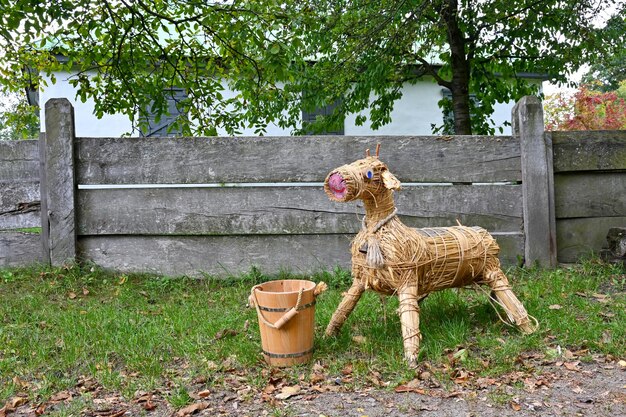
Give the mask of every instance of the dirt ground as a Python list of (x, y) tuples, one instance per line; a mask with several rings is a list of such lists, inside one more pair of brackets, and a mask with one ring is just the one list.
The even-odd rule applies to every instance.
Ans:
[(347, 377), (334, 379), (316, 374), (300, 385), (281, 384), (280, 375), (267, 374), (267, 385), (261, 390), (247, 386), (237, 374), (225, 385), (233, 388), (213, 390), (206, 380), (198, 379), (193, 381), (189, 393), (194, 402), (175, 411), (166, 400), (170, 394), (166, 387), (149, 393), (138, 392), (131, 401), (123, 399), (120, 393), (108, 392), (89, 379), (81, 381), (75, 389), (58, 393), (45, 404), (30, 404), (26, 398), (9, 401), (0, 412), (0, 417), (32, 417), (42, 415), (111, 417), (134, 416), (162, 417), (169, 416), (251, 416), (350, 417), (389, 417), (422, 416), (426, 417), (513, 416), (626, 416), (626, 364), (622, 361), (600, 361), (591, 363), (563, 362), (534, 368), (532, 372), (515, 372), (496, 378), (475, 377), (470, 374), (461, 372), (444, 388), (423, 371), (420, 377), (403, 385), (391, 387), (373, 377), (371, 385), (356, 390), (342, 385)]

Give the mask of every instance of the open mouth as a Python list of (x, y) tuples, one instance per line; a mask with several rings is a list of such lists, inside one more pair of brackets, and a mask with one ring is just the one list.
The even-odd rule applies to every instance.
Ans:
[(347, 193), (346, 183), (344, 178), (339, 173), (335, 172), (336, 173), (331, 174), (328, 180), (328, 187), (332, 194), (335, 199), (339, 200), (343, 200)]

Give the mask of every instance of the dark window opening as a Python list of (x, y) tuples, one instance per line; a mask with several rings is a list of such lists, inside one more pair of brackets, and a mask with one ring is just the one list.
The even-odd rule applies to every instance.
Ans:
[(314, 132), (307, 128), (307, 125), (315, 122), (318, 116), (322, 116), (326, 117), (332, 115), (335, 109), (341, 102), (337, 101), (324, 107), (315, 109), (313, 112), (302, 111), (302, 116), (303, 128), (307, 134), (330, 135), (344, 135), (344, 127), (345, 123), (343, 118), (333, 126), (327, 128), (320, 132)]
[[(442, 95), (445, 100), (447, 100), (443, 107), (443, 125), (440, 133), (444, 135), (454, 135), (454, 114), (452, 104), (452, 94), (450, 90), (445, 87), (442, 91)], [(474, 108), (480, 107), (480, 102), (477, 98), (475, 94), (470, 94), (470, 99), (471, 103), (470, 108), (470, 118), (474, 118), (475, 114), (471, 111), (473, 107)]]
[(186, 99), (187, 95), (185, 90), (181, 88), (173, 88), (168, 90), (166, 98), (167, 100), (167, 114), (162, 115), (157, 123), (156, 116), (151, 113), (150, 109), (147, 110), (147, 114), (143, 120), (147, 123), (141, 127), (141, 136), (146, 137), (169, 136), (170, 137), (183, 135), (182, 127), (176, 124), (176, 121), (180, 115), (184, 113), (181, 107), (180, 102)]

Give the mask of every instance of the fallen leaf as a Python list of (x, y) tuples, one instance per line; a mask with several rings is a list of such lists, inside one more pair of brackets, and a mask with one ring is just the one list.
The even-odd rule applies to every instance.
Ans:
[(232, 329), (225, 329), (220, 331), (215, 335), (214, 339), (216, 340), (220, 340), (226, 337), (230, 337), (234, 336), (238, 334), (238, 332)]
[(205, 398), (209, 396), (211, 392), (210, 390), (206, 389), (207, 390), (203, 390), (199, 392), (198, 391), (198, 396), (202, 398)]
[(250, 324), (249, 320), (247, 320), (244, 322), (243, 331), (246, 332), (247, 332), (249, 328)]
[(342, 369), (341, 373), (346, 376), (351, 375), (353, 372), (353, 366), (352, 364), (348, 364)]
[(371, 371), (369, 375), (367, 376), (367, 380), (373, 384), (374, 385), (379, 387), (386, 386), (386, 383), (383, 381), (382, 376), (379, 372), (375, 371)]
[(626, 360), (619, 360), (618, 363), (621, 368), (626, 368)]
[(143, 404), (143, 408), (147, 411), (151, 411), (157, 408), (157, 406), (154, 402), (153, 403), (151, 398), (150, 398)]
[(82, 290), (83, 295), (86, 296), (91, 292), (86, 288), (83, 287)]
[(30, 384), (16, 376), (15, 375), (12, 379), (12, 380), (14, 384), (22, 389), (28, 389), (30, 386)]
[(324, 368), (319, 362), (313, 365), (312, 370), (315, 373), (323, 373), (325, 369)]
[(46, 405), (45, 403), (41, 403), (35, 410), (35, 414), (38, 416), (40, 416), (44, 414), (46, 410)]
[(426, 393), (425, 389), (421, 388), (421, 384), (419, 380), (418, 379), (414, 379), (403, 385), (400, 385), (395, 388), (395, 392), (399, 393), (412, 392), (424, 395)]
[(562, 309), (562, 306), (558, 304), (554, 304), (547, 307), (551, 310), (558, 310)]
[(317, 384), (325, 380), (327, 378), (323, 375), (318, 373), (313, 373), (310, 377), (310, 383), (313, 384)]
[(177, 416), (182, 417), (186, 416), (191, 415), (199, 411), (205, 410), (209, 405), (209, 403), (205, 402), (201, 402), (199, 403), (195, 403), (185, 407), (181, 409), (177, 412)]
[(355, 336), (353, 336), (352, 339), (355, 343), (359, 344), (363, 344), (366, 343), (367, 340), (366, 337), (359, 335)]
[(456, 360), (458, 360), (461, 362), (465, 362), (468, 358), (468, 353), (467, 349), (463, 348), (454, 353), (452, 357)]
[(62, 391), (50, 397), (50, 402), (57, 403), (59, 402), (68, 400), (72, 398), (72, 394), (68, 391)]
[(566, 368), (571, 371), (575, 371), (578, 370), (578, 366), (580, 363), (580, 361), (575, 361), (573, 362), (564, 362), (563, 364), (565, 367)]
[(521, 406), (517, 401), (511, 401), (510, 404), (511, 409), (512, 409), (517, 412), (520, 411), (522, 407)]
[(110, 413), (105, 414), (101, 417), (120, 417), (124, 415), (129, 410), (125, 409), (121, 409), (123, 410), (114, 411)]
[(427, 371), (424, 371), (419, 373), (418, 378), (423, 381), (430, 379), (432, 375), (431, 373)]
[(76, 299), (77, 297), (76, 293), (72, 292), (69, 292), (68, 294), (68, 298), (72, 299)]
[(597, 293), (593, 293), (592, 296), (594, 298), (599, 302), (602, 303), (607, 303), (610, 301), (610, 297), (604, 294)]
[(411, 392), (420, 394), (425, 395), (426, 393), (425, 389), (419, 388), (415, 388), (409, 387), (405, 385), (400, 385), (395, 388), (395, 392), (400, 393), (402, 393)]
[(282, 388), (281, 393), (278, 394), (274, 397), (279, 400), (284, 400), (289, 398), (300, 393), (301, 389), (302, 388), (298, 385), (293, 385), (295, 386), (286, 386)]
[(7, 404), (8, 404), (7, 410), (11, 410), (10, 409), (14, 410), (28, 402), (28, 398), (19, 396), (18, 397), (14, 397), (9, 400)]

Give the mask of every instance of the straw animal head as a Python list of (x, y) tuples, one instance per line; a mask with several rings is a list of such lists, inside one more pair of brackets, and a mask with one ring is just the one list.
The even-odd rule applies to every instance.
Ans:
[(386, 165), (375, 156), (369, 156), (369, 151), (366, 157), (349, 164), (344, 165), (331, 171), (326, 178), (324, 185), (325, 192), (331, 200), (339, 202), (348, 202), (357, 199), (375, 199), (380, 195), (391, 190), (396, 190), (400, 189), (401, 183), (388, 169)]

